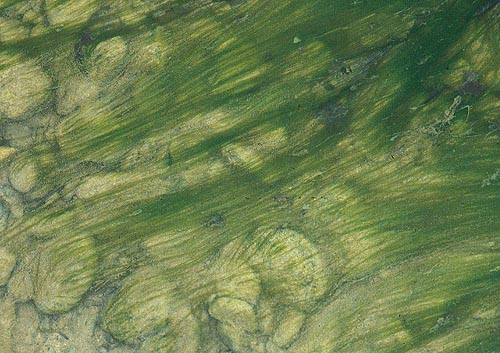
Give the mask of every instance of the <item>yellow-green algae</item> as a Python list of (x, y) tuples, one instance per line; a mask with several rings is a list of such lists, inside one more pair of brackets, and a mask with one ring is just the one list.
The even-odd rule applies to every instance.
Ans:
[(500, 186), (499, 74), (500, 6), (496, 0), (427, 0), (412, 4), (401, 0), (380, 2), (341, 0), (300, 2), (249, 0), (213, 1), (124, 1), (6, 0), (0, 3), (0, 348), (1, 352), (206, 352), (499, 352)]

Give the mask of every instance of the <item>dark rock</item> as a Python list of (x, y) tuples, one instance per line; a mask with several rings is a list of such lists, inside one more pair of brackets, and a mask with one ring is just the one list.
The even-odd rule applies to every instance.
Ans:
[(77, 44), (76, 43), (74, 48), (75, 52), (75, 59), (76, 61), (81, 63), (83, 60), (85, 54), (84, 52), (84, 48), (89, 45), (90, 45), (93, 39), (92, 39), (91, 35), (87, 32), (83, 32), (81, 35), (80, 40)]
[(225, 224), (225, 220), (223, 214), (219, 212), (216, 212), (210, 216), (206, 222), (206, 226), (210, 228), (221, 227), (223, 227)]
[(468, 95), (479, 96), (485, 92), (486, 88), (484, 85), (479, 82), (479, 76), (476, 72), (466, 71), (464, 74), (464, 84), (460, 87), (459, 92), (464, 95)]

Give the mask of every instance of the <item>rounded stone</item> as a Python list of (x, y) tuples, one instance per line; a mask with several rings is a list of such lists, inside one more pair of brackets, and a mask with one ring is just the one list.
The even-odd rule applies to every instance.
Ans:
[(48, 314), (54, 314), (66, 312), (73, 308), (81, 299), (84, 294), (90, 287), (93, 281), (97, 266), (97, 256), (93, 239), (87, 236), (81, 235), (70, 234), (64, 238), (57, 237), (47, 243), (40, 251), (35, 261), (35, 267), (33, 284), (34, 286), (34, 294), (33, 299), (38, 309), (42, 312)]
[(0, 71), (0, 112), (4, 114), (9, 118), (14, 119), (19, 117), (41, 104), (48, 96), (51, 83), (50, 77), (38, 66), (32, 62), (29, 61), (21, 64), (14, 65)]
[(118, 36), (102, 42), (97, 45), (92, 54), (91, 59), (91, 67), (89, 71), (89, 76), (95, 80), (102, 80), (108, 78), (120, 67), (128, 50), (128, 46), (125, 40)]
[(257, 328), (256, 316), (252, 306), (248, 303), (244, 301), (227, 297), (223, 297), (217, 299), (210, 304), (209, 311), (210, 315), (222, 323), (237, 327), (248, 332), (255, 332)]
[(10, 253), (6, 248), (0, 247), (0, 286), (6, 285), (10, 277), (16, 262), (16, 259), (14, 255)]
[(37, 169), (35, 163), (26, 158), (22, 158), (13, 162), (10, 169), (9, 177), (9, 181), (12, 187), (18, 191), (24, 193), (31, 191), (34, 187), (36, 183), (37, 177)]

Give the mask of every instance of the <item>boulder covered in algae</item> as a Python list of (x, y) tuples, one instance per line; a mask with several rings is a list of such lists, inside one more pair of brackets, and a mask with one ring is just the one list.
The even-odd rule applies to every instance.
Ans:
[(13, 119), (19, 118), (24, 114), (38, 107), (44, 100), (48, 98), (50, 92), (51, 80), (49, 76), (37, 65), (31, 61), (21, 63), (10, 66), (0, 71), (0, 112), (8, 118)]
[(9, 180), (10, 183), (13, 188), (22, 193), (26, 193), (30, 191), (36, 186), (38, 167), (33, 159), (23, 156), (23, 158), (19, 158), (14, 161), (13, 162), (10, 167)]
[(144, 351), (166, 351), (178, 353), (197, 353), (199, 343), (198, 322), (192, 315), (189, 304), (180, 294), (174, 283), (170, 282), (165, 276), (158, 272), (144, 269), (140, 270), (129, 277), (120, 290), (116, 294), (107, 308), (104, 315), (104, 328), (120, 341), (129, 344), (138, 344), (146, 338), (143, 344), (148, 348)]
[(249, 260), (257, 270), (266, 288), (276, 301), (301, 308), (308, 308), (323, 296), (328, 286), (328, 273), (326, 263), (314, 244), (307, 239), (301, 234), (291, 229), (263, 229), (258, 230), (252, 238), (254, 242), (251, 247), (255, 251)]
[[(239, 1), (74, 0), (7, 1), (0, 5), (0, 54), (16, 58), (1, 64), (1, 73), (23, 64), (34, 71), (24, 80), (19, 70), (3, 77), (0, 106), (1, 144), (11, 147), (0, 165), (0, 197), (9, 225), (0, 235), (0, 244), (17, 256), (16, 264), (0, 289), (0, 349), (22, 352), (202, 352), (206, 353), (363, 352), (489, 352), (498, 351), (498, 200), (499, 167), (498, 154), (498, 1), (383, 1), (317, 1), (313, 2)], [(58, 122), (49, 130), (51, 153), (36, 153), (38, 141), (32, 134), (33, 121), (54, 114)], [(37, 89), (37, 76), (55, 79), (48, 89)], [(97, 307), (85, 309), (85, 300), (95, 295), (103, 299)], [(107, 332), (91, 331), (102, 322)], [(458, 94), (462, 103), (448, 109)]]
[(0, 286), (2, 286), (6, 284), (11, 275), (11, 274), (16, 262), (16, 259), (14, 255), (5, 248), (1, 247), (0, 248)]
[(92, 284), (97, 265), (97, 256), (93, 239), (85, 235), (70, 236), (66, 235), (61, 238), (55, 238), (47, 242), (40, 250), (34, 260), (33, 277), (33, 299), (37, 307), (41, 312), (51, 314), (66, 312), (75, 306)]
[(12, 353), (12, 328), (16, 319), (16, 312), (15, 303), (9, 298), (0, 298), (0, 346), (3, 352), (8, 353)]

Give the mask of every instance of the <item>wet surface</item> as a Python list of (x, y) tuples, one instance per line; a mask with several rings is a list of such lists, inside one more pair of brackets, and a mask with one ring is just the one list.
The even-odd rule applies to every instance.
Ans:
[(115, 353), (150, 352), (187, 353), (468, 352), (489, 353), (499, 351), (500, 195), (499, 75), (500, 7), (498, 0), (448, 1), (342, 1), (283, 2), (278, 1), (7, 1), (0, 4), (0, 352)]

